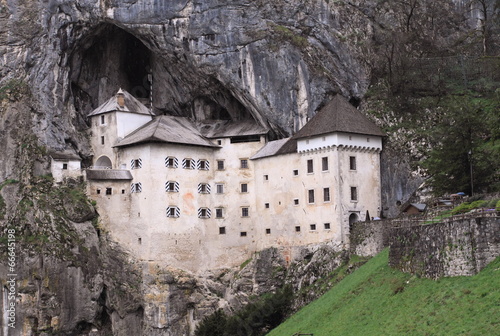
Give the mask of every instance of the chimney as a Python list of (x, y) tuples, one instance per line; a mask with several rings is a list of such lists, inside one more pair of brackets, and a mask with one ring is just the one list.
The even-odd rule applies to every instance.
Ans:
[(117, 103), (120, 108), (124, 108), (125, 107), (124, 94), (121, 88), (120, 88), (116, 95)]

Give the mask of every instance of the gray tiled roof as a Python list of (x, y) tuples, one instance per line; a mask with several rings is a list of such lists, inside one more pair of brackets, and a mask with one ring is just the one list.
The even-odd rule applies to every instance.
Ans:
[(292, 138), (297, 139), (315, 136), (335, 132), (340, 132), (361, 134), (381, 136), (385, 135), (378, 126), (350, 104), (345, 98), (338, 94), (333, 99), (317, 112), (315, 116), (308, 121)]
[(119, 147), (128, 146), (140, 143), (156, 142), (184, 144), (190, 145), (210, 147), (219, 147), (203, 136), (200, 133), (187, 118), (163, 115), (156, 117), (151, 121), (131, 133), (118, 142), (114, 147)]
[[(93, 116), (105, 113), (117, 111), (122, 112), (126, 112), (150, 115), (149, 109), (145, 106), (138, 100), (126, 91), (120, 89), (116, 95), (112, 97), (107, 101), (91, 112), (90, 112), (88, 116)], [(117, 100), (117, 95), (122, 92), (124, 96), (124, 107), (119, 107)]]
[(265, 146), (260, 149), (256, 154), (251, 157), (251, 159), (257, 159), (272, 156), (277, 155), (280, 150), (290, 138), (286, 138), (282, 139), (268, 142)]
[(100, 170), (88, 169), (86, 172), (87, 179), (92, 180), (132, 180), (132, 176), (129, 170), (124, 170), (104, 169)]
[(196, 126), (202, 135), (208, 138), (220, 138), (237, 136), (260, 135), (267, 134), (269, 130), (252, 120), (235, 121), (223, 120), (211, 120), (209, 121), (196, 122)]
[(53, 158), (51, 159), (53, 159), (57, 161), (62, 160), (60, 161), (71, 160), (77, 160), (81, 161), (81, 157), (73, 151), (63, 150), (65, 151), (53, 151), (48, 154)]

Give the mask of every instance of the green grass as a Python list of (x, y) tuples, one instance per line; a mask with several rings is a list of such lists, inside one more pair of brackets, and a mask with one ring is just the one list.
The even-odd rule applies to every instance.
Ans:
[(312, 333), (316, 336), (349, 335), (500, 335), (500, 257), (476, 276), (445, 278), (436, 281), (417, 277), (391, 269), (388, 265), (388, 250), (386, 249), (339, 283), (323, 296), (302, 309), (278, 327), (270, 332), (267, 336), (290, 336), (297, 332)]

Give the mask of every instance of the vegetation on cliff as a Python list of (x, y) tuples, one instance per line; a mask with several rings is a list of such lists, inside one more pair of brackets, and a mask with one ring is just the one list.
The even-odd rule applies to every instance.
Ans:
[(304, 308), (268, 334), (270, 336), (290, 336), (297, 332), (312, 333), (316, 336), (345, 335), (456, 335), (460, 334), (475, 335), (492, 335), (498, 333), (500, 308), (500, 279), (498, 275), (500, 271), (500, 257), (491, 263), (479, 274), (469, 277), (442, 278), (437, 281), (421, 278), (392, 269), (388, 266), (388, 250), (386, 249), (331, 289), (328, 293)]

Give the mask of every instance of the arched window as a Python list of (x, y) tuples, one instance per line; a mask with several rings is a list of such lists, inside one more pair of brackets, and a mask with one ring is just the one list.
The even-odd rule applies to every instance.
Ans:
[(95, 164), (94, 168), (97, 169), (112, 169), (112, 163), (108, 156), (102, 155), (104, 156), (99, 157)]

